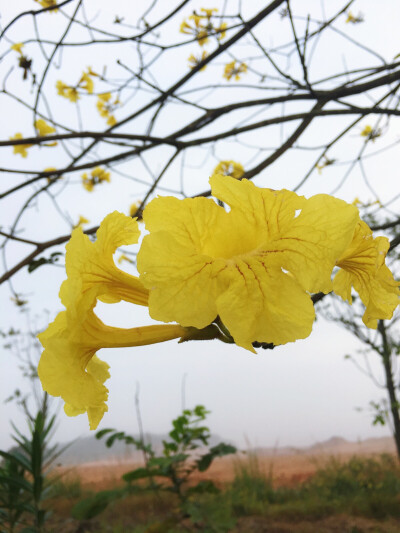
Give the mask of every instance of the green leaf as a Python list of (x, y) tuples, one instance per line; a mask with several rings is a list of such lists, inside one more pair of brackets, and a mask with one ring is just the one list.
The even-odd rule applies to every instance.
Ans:
[(38, 268), (43, 265), (48, 264), (55, 264), (58, 260), (60, 258), (58, 257), (64, 255), (60, 252), (55, 252), (51, 254), (49, 258), (41, 257), (39, 259), (35, 259), (31, 261), (28, 265), (28, 272), (31, 273)]
[(17, 463), (25, 469), (31, 472), (31, 467), (30, 463), (26, 457), (19, 452), (17, 451), (11, 453), (5, 452), (0, 450), (0, 456), (1, 456), (10, 461), (13, 461)]
[(98, 431), (95, 435), (95, 438), (99, 440), (105, 435), (114, 431), (116, 430), (109, 428)]
[(135, 481), (141, 479), (163, 475), (156, 469), (152, 470), (147, 468), (139, 468), (132, 471), (125, 473), (122, 477), (123, 481), (130, 482)]
[(188, 488), (186, 492), (187, 497), (188, 496), (196, 494), (196, 495), (201, 494), (216, 494), (220, 493), (220, 491), (211, 480), (205, 480), (204, 481), (200, 481), (196, 486)]
[(124, 497), (127, 493), (126, 488), (120, 489), (108, 490), (99, 492), (92, 497), (79, 502), (72, 508), (71, 513), (72, 517), (79, 520), (88, 520), (95, 517), (105, 510), (108, 505), (113, 502)]

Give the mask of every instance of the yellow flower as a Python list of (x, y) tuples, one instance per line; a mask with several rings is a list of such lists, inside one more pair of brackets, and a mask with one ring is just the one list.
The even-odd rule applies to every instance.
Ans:
[(226, 176), (230, 176), (236, 179), (240, 178), (244, 175), (245, 171), (243, 167), (239, 162), (231, 161), (221, 161), (214, 169), (213, 174), (221, 174)]
[[(31, 144), (20, 144), (18, 145), (14, 145), (13, 149), (13, 153), (15, 154), (19, 154), (24, 158), (26, 158), (28, 154), (27, 149), (31, 147), (33, 145)], [(14, 140), (23, 139), (23, 135), (20, 133), (16, 133), (14, 136), (10, 137), (10, 140)]]
[(253, 351), (252, 341), (282, 344), (306, 337), (310, 334), (315, 315), (309, 292), (332, 291), (331, 272), (337, 260), (350, 243), (358, 217), (358, 210), (353, 206), (327, 195), (316, 195), (307, 200), (287, 190), (277, 191), (259, 188), (247, 180), (238, 181), (227, 176), (213, 175), (210, 180), (213, 195), (231, 207), (229, 213), (209, 198), (179, 199), (172, 197), (160, 197), (151, 201), (144, 211), (144, 219), (149, 235), (145, 236), (137, 260), (137, 267), (144, 286), (150, 289), (149, 311), (152, 318), (166, 322), (174, 321), (186, 327), (204, 328), (219, 316), (224, 326), (228, 329), (236, 344)]
[(316, 164), (316, 168), (317, 168), (319, 174), (322, 174), (322, 171), (325, 167), (333, 165), (336, 161), (336, 159), (330, 159), (326, 156), (324, 156), (324, 161), (323, 159), (322, 163)]
[(41, 119), (38, 119), (34, 124), (40, 136), (45, 136), (55, 132), (55, 128), (54, 128), (47, 124), (45, 120)]
[(179, 325), (158, 325), (126, 329), (116, 328), (105, 325), (93, 312), (98, 299), (108, 302), (115, 302), (122, 300), (146, 307), (148, 299), (148, 292), (137, 278), (126, 273), (117, 268), (113, 260), (113, 254), (118, 246), (137, 243), (139, 235), (138, 225), (136, 221), (120, 213), (114, 212), (105, 218), (97, 233), (97, 240), (92, 243), (79, 227), (73, 231), (71, 239), (66, 248), (66, 262), (67, 280), (61, 285), (60, 296), (61, 300), (66, 309), (58, 314), (54, 322), (38, 337), (44, 348), (38, 367), (38, 373), (44, 390), (54, 396), (61, 396), (65, 403), (66, 415), (73, 416), (87, 412), (91, 429), (95, 430), (107, 409), (108, 390), (103, 384), (109, 376), (108, 365), (95, 355), (98, 350), (102, 348), (137, 346), (160, 342), (180, 337), (186, 332)]
[(398, 287), (399, 283), (395, 281), (391, 272), (385, 264), (385, 259), (389, 246), (389, 240), (384, 237), (373, 238), (372, 232), (366, 223), (360, 220), (357, 224), (352, 242), (338, 260), (337, 265), (341, 268), (334, 278), (333, 287), (334, 292), (352, 304), (351, 288), (354, 287), (366, 308), (362, 321), (370, 328), (376, 328), (378, 319), (390, 319), (399, 302), (400, 291)]
[(346, 21), (344, 22), (355, 24), (360, 23), (364, 21), (364, 18), (362, 14), (361, 13), (357, 16), (354, 16), (350, 10), (347, 14), (348, 15)]
[[(205, 51), (203, 51), (201, 57), (197, 57), (193, 54), (190, 55), (188, 59), (190, 69), (193, 69), (202, 61), (208, 56), (208, 53)], [(200, 70), (200, 71), (204, 71), (206, 69), (207, 65), (204, 65)]]
[(374, 142), (377, 137), (381, 136), (381, 132), (382, 133), (380, 129), (373, 129), (370, 125), (366, 125), (364, 129), (361, 131), (360, 135), (367, 138), (367, 140), (371, 140)]
[(107, 118), (107, 124), (111, 126), (116, 125), (117, 121), (114, 115), (111, 114), (120, 103), (120, 102), (117, 96), (112, 104), (110, 101), (112, 97), (111, 92), (106, 92), (108, 93), (103, 93), (98, 95), (98, 100), (96, 104), (97, 110), (98, 108), (99, 113), (103, 118)]
[(240, 80), (240, 74), (248, 72), (247, 71), (247, 65), (244, 63), (239, 63), (236, 67), (236, 60), (233, 61), (225, 65), (225, 67), (223, 77), (229, 81), (233, 76), (235, 80), (236, 81)]
[(209, 29), (210, 30), (214, 29), (208, 24), (203, 26), (203, 21), (204, 17), (199, 15), (193, 15), (189, 16), (188, 20), (193, 21), (193, 25), (190, 24), (185, 20), (181, 23), (180, 32), (185, 34), (192, 35), (198, 42), (201, 47), (208, 42)]
[(85, 217), (81, 215), (80, 214), (78, 222), (73, 226), (74, 228), (81, 227), (85, 224), (89, 223), (90, 221)]
[(22, 55), (22, 49), (24, 46), (24, 44), (20, 42), (18, 43), (14, 43), (11, 47), (11, 49), (17, 52)]
[[(41, 136), (45, 136), (50, 134), (56, 132), (55, 128), (54, 128), (47, 124), (45, 120), (41, 119), (37, 119), (39, 120), (35, 121), (34, 125), (40, 137)], [(57, 141), (56, 141), (49, 143), (45, 143), (44, 146), (50, 147), (58, 145)]]
[(221, 39), (225, 38), (226, 34), (227, 23), (225, 22), (223, 22), (220, 26), (215, 28), (216, 29), (214, 30), (219, 32), (217, 36), (219, 38), (217, 39), (223, 40)]
[(199, 10), (205, 14), (200, 16), (206, 16), (209, 20), (212, 17), (214, 12), (218, 12), (218, 8), (212, 8), (208, 9), (206, 8), (202, 8)]
[(82, 177), (82, 183), (85, 189), (90, 192), (93, 191), (94, 186), (99, 184), (105, 181), (110, 182), (110, 172), (106, 172), (103, 168), (99, 167), (95, 167), (91, 172), (89, 177), (87, 173), (82, 174), (81, 179)]
[[(55, 6), (57, 6), (57, 1), (55, 0), (34, 0), (37, 2), (44, 8)], [(55, 13), (59, 10), (56, 7), (55, 8), (50, 10), (50, 13)]]
[(371, 126), (367, 124), (360, 134), (362, 136), (368, 137), (371, 133), (373, 130)]
[(86, 90), (89, 94), (92, 94), (94, 89), (94, 83), (89, 73), (83, 72), (80, 80), (78, 84), (79, 87)]
[(80, 97), (76, 87), (73, 87), (66, 84), (60, 80), (56, 81), (56, 86), (58, 94), (63, 97), (68, 99), (73, 103), (77, 101)]

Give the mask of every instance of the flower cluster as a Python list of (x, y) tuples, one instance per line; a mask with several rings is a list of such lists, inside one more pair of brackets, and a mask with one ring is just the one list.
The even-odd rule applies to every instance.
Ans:
[[(210, 35), (216, 35), (218, 40), (222, 40), (226, 35), (227, 24), (223, 22), (216, 26), (212, 19), (214, 14), (218, 12), (218, 8), (201, 8), (199, 13), (195, 12), (182, 22), (180, 28), (180, 32), (189, 35), (193, 36), (201, 47), (208, 43)], [(189, 67), (193, 69), (209, 55), (204, 50), (199, 58), (193, 54), (188, 57)], [(206, 66), (204, 66), (199, 70), (205, 70)]]
[(235, 81), (239, 81), (242, 73), (246, 73), (247, 71), (247, 67), (246, 63), (237, 63), (236, 60), (233, 61), (225, 65), (225, 67), (223, 77), (229, 81), (230, 81), (233, 77)]
[(116, 108), (120, 103), (120, 101), (118, 97), (115, 98), (113, 102), (111, 102), (112, 96), (110, 92), (106, 92), (108, 93), (103, 93), (98, 95), (98, 100), (96, 106), (99, 112), (101, 117), (107, 118), (107, 123), (110, 127), (117, 123), (115, 116), (112, 114)]
[(180, 32), (185, 34), (192, 35), (197, 41), (200, 46), (204, 46), (209, 41), (208, 37), (213, 34), (217, 35), (218, 39), (222, 39), (225, 37), (227, 24), (222, 22), (219, 26), (214, 26), (212, 19), (214, 12), (218, 12), (218, 9), (214, 8), (210, 9), (200, 8), (200, 14), (195, 13), (187, 18), (189, 19), (184, 19), (180, 27)]
[[(287, 190), (278, 191), (257, 187), (251, 182), (215, 173), (210, 179), (212, 195), (229, 207), (228, 211), (207, 197), (190, 198), (159, 197), (151, 201), (144, 210), (143, 219), (148, 233), (144, 238), (137, 257), (138, 278), (119, 270), (112, 259), (117, 247), (137, 242), (139, 237), (137, 220), (116, 212), (107, 216), (100, 226), (94, 243), (79, 228), (75, 229), (67, 246), (66, 261), (67, 279), (61, 287), (60, 297), (65, 309), (39, 338), (44, 348), (38, 371), (45, 391), (64, 399), (66, 413), (72, 415), (87, 412), (91, 428), (95, 428), (106, 410), (107, 390), (103, 382), (109, 377), (108, 366), (94, 355), (99, 348), (150, 344), (176, 338), (187, 340), (216, 338), (254, 352), (253, 342), (264, 342), (279, 345), (305, 338), (310, 334), (316, 316), (310, 294), (334, 292), (351, 303), (351, 289), (357, 291), (366, 308), (363, 320), (368, 327), (376, 327), (377, 319), (390, 319), (399, 301), (399, 285), (384, 262), (389, 242), (385, 237), (374, 238), (370, 229), (361, 219), (355, 206), (325, 194), (319, 194), (307, 199)], [(152, 318), (163, 323), (143, 328), (121, 329), (107, 326), (93, 313), (97, 300), (112, 303), (122, 300), (147, 307)]]
[(77, 102), (80, 97), (79, 90), (85, 90), (88, 94), (92, 94), (94, 90), (94, 82), (92, 78), (98, 76), (97, 72), (96, 74), (89, 66), (87, 72), (83, 72), (76, 86), (72, 86), (67, 84), (59, 80), (56, 83), (56, 88), (59, 95), (69, 100), (74, 103)]
[(82, 182), (83, 186), (88, 192), (92, 192), (95, 186), (105, 181), (110, 183), (110, 173), (105, 171), (102, 167), (96, 167), (91, 171), (90, 176), (86, 173), (82, 174), (81, 179), (82, 177)]

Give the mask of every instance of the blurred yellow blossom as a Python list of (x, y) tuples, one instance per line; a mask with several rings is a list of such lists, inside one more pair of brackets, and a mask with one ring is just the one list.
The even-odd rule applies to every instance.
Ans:
[(78, 89), (85, 90), (90, 94), (92, 94), (94, 89), (94, 83), (91, 76), (98, 76), (89, 66), (87, 72), (83, 72), (76, 86), (72, 86), (65, 83), (60, 80), (56, 81), (56, 86), (58, 94), (63, 97), (68, 99), (72, 102), (76, 102), (80, 97)]
[(230, 207), (229, 213), (209, 198), (178, 199), (174, 197), (158, 197), (150, 202), (144, 212), (144, 221), (149, 234), (144, 237), (137, 259), (137, 266), (143, 285), (149, 289), (149, 311), (152, 318), (166, 322), (174, 321), (186, 327), (204, 328), (218, 317), (236, 344), (254, 352), (252, 345), (254, 341), (282, 344), (306, 337), (310, 334), (315, 316), (314, 308), (310, 296), (312, 292), (330, 292), (332, 288), (331, 274), (337, 259), (350, 244), (358, 218), (358, 210), (344, 201), (322, 194), (307, 199), (287, 190), (275, 191), (256, 187), (252, 182), (215, 174), (210, 179), (212, 194)]
[[(60, 176), (56, 175), (52, 176), (51, 175), (47, 177), (47, 182), (49, 183), (55, 179), (62, 179), (62, 176)], [(57, 168), (55, 167), (47, 167), (42, 171), (47, 172), (52, 172), (57, 170)]]
[(229, 81), (233, 76), (235, 80), (236, 81), (240, 80), (241, 74), (247, 72), (247, 67), (246, 63), (237, 63), (236, 60), (233, 61), (225, 65), (225, 67), (223, 77)]
[(354, 287), (366, 308), (363, 318), (363, 321), (367, 327), (376, 328), (378, 319), (390, 319), (399, 302), (399, 282), (395, 281), (391, 272), (385, 264), (385, 257), (390, 245), (387, 237), (379, 237), (373, 238), (372, 231), (365, 222), (359, 220), (355, 230), (353, 238), (350, 244), (337, 261), (337, 265), (340, 269), (334, 278), (333, 287), (334, 292), (352, 304), (351, 288)]
[(324, 160), (321, 162), (316, 164), (316, 168), (317, 168), (319, 174), (321, 174), (323, 169), (328, 166), (329, 166), (333, 165), (336, 161), (336, 159), (330, 159), (326, 156), (324, 156)]
[(243, 166), (239, 163), (231, 160), (225, 160), (227, 161), (222, 161), (213, 169), (213, 174), (221, 174), (226, 176), (230, 176), (236, 179), (240, 178), (244, 175), (245, 171)]
[(379, 128), (373, 129), (370, 125), (366, 125), (360, 134), (361, 136), (366, 137), (367, 140), (371, 140), (374, 142), (376, 138), (380, 137), (382, 133), (380, 129)]
[(218, 36), (217, 34), (218, 39), (222, 39), (225, 38), (226, 34), (227, 23), (226, 22), (222, 22), (220, 26), (215, 28), (216, 31), (218, 31)]
[(57, 1), (55, 0), (34, 0), (37, 2), (44, 8), (55, 6), (55, 8), (50, 10), (50, 13), (54, 13), (58, 11), (57, 7)]
[(102, 167), (96, 167), (91, 171), (90, 176), (86, 173), (82, 174), (81, 179), (82, 177), (82, 183), (85, 189), (90, 192), (93, 191), (95, 185), (97, 185), (105, 181), (110, 182), (110, 172), (105, 171)]
[[(17, 145), (13, 145), (13, 153), (15, 154), (19, 154), (24, 158), (26, 158), (28, 154), (27, 149), (33, 146), (32, 144), (21, 144)], [(17, 132), (14, 136), (10, 137), (10, 140), (17, 140), (22, 139), (24, 138), (22, 134)]]
[(11, 49), (17, 52), (22, 55), (22, 49), (24, 46), (24, 44), (20, 42), (18, 43), (14, 43), (11, 47)]
[[(203, 51), (201, 56), (199, 57), (198, 55), (197, 57), (193, 54), (190, 55), (188, 59), (189, 65), (190, 68), (193, 69), (202, 61), (208, 56), (208, 53), (205, 51)], [(207, 65), (204, 65), (200, 70), (200, 71), (204, 71), (206, 69)]]
[[(192, 35), (197, 41), (200, 46), (204, 46), (208, 41), (209, 30), (212, 29), (212, 25), (210, 29), (209, 24), (203, 25), (204, 17), (199, 15), (192, 15), (188, 17), (188, 21), (184, 20), (181, 24), (180, 28), (180, 32), (185, 34)], [(193, 24), (190, 23), (193, 22)]]
[(72, 102), (77, 102), (77, 101), (80, 97), (79, 95), (76, 87), (73, 87), (66, 84), (60, 80), (56, 81), (56, 86), (58, 94), (63, 97), (66, 98)]
[(42, 119), (37, 119), (39, 120), (36, 120), (34, 125), (37, 130), (39, 135), (41, 136), (45, 136), (50, 134), (56, 132), (55, 128), (49, 125), (48, 125), (46, 121)]
[(351, 11), (348, 11), (347, 16), (346, 23), (350, 23), (355, 24), (360, 23), (364, 21), (364, 18), (362, 14), (360, 12), (358, 16), (354, 16)]
[(77, 223), (73, 226), (74, 228), (81, 227), (85, 224), (88, 224), (90, 222), (87, 218), (82, 215), (79, 215), (79, 218)]
[(217, 13), (218, 12), (218, 8), (209, 8), (211, 9), (205, 8), (201, 8), (200, 11), (205, 14), (199, 16), (204, 16), (208, 18), (209, 19), (212, 17), (213, 13)]
[(111, 126), (115, 125), (117, 122), (115, 116), (112, 114), (116, 108), (120, 103), (119, 97), (115, 97), (113, 102), (109, 101), (112, 99), (112, 94), (109, 92), (98, 95), (98, 100), (96, 104), (97, 110), (98, 108), (99, 113), (103, 118), (107, 118), (107, 124)]
[(60, 396), (65, 402), (64, 410), (69, 417), (87, 413), (91, 430), (96, 428), (107, 409), (108, 390), (103, 383), (110, 377), (109, 365), (98, 358), (96, 353), (99, 349), (106, 348), (139, 346), (161, 342), (182, 337), (186, 330), (178, 325), (156, 325), (126, 329), (110, 327), (104, 324), (93, 311), (98, 300), (108, 303), (114, 303), (122, 300), (146, 307), (148, 303), (148, 291), (137, 278), (117, 268), (113, 260), (113, 255), (119, 246), (137, 243), (139, 236), (138, 225), (136, 221), (120, 213), (114, 212), (105, 218), (98, 229), (96, 241), (92, 242), (80, 227), (73, 230), (70, 240), (66, 247), (66, 266), (67, 278), (61, 286), (60, 299), (65, 308), (38, 338), (44, 349), (38, 367), (38, 374), (44, 390), (53, 396)]
[(78, 86), (83, 89), (84, 89), (90, 94), (92, 94), (94, 89), (94, 83), (89, 73), (83, 72), (80, 80)]

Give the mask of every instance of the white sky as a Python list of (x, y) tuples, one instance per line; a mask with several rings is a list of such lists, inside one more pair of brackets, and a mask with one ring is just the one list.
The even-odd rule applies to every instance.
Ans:
[[(389, 429), (372, 427), (370, 415), (356, 409), (384, 395), (343, 356), (348, 353), (355, 354), (360, 345), (350, 334), (319, 319), (310, 338), (253, 356), (238, 347), (215, 342), (178, 344), (174, 341), (162, 345), (102, 351), (98, 354), (111, 365), (112, 378), (106, 383), (109, 389), (109, 412), (99, 427), (114, 427), (133, 432), (137, 431), (134, 404), (135, 387), (139, 383), (142, 414), (145, 430), (155, 432), (165, 432), (182, 407), (182, 380), (185, 380), (186, 408), (201, 403), (213, 412), (208, 419), (212, 431), (243, 446), (248, 441), (252, 445), (280, 445), (305, 446), (338, 434), (352, 440), (389, 434)], [(396, 2), (377, 3), (371, 0), (359, 0), (352, 10), (355, 14), (363, 12), (367, 22), (350, 28), (342, 22), (342, 31), (351, 29), (356, 38), (379, 51), (389, 62), (400, 49), (397, 37), (400, 5)], [(76, 173), (75, 184), (63, 194), (63, 207), (72, 220), (85, 213), (94, 225), (115, 208), (126, 212), (130, 203), (144, 193), (146, 187), (127, 181), (97, 191), (91, 195), (83, 191)], [(57, 295), (64, 273), (62, 269), (43, 267), (30, 276), (23, 270), (14, 280), (17, 290), (28, 296), (33, 315), (48, 309), (52, 317), (61, 307)], [(254, 181), (258, 184), (278, 188), (294, 188), (313, 160), (303, 152), (293, 150)], [(209, 174), (218, 159), (246, 159), (251, 152), (227, 142), (216, 147), (215, 159), (205, 159), (201, 151), (193, 152), (191, 164), (187, 171), (188, 194), (206, 189)], [(27, 238), (43, 240), (67, 233), (68, 225), (57, 217), (51, 204), (44, 197), (35, 209), (30, 211), (21, 225)], [(321, 42), (321, 57), (315, 57), (311, 74), (316, 80), (332, 72), (333, 61), (342, 69), (344, 58), (348, 67), (362, 65), (366, 55), (335, 40), (335, 47)], [(393, 195), (393, 182), (397, 177), (398, 161), (394, 150), (368, 161), (368, 173), (383, 202)], [(63, 68), (49, 79), (48, 91), (57, 79), (76, 79), (87, 65), (100, 70), (105, 61), (104, 52), (99, 46), (77, 57), (76, 52), (63, 59)], [(151, 323), (143, 311), (123, 303), (116, 306), (102, 306), (102, 316), (109, 324), (125, 327)], [(16, 159), (9, 148), (2, 148), (2, 167), (39, 168), (63, 165), (50, 150), (32, 152), (27, 160)], [(0, 400), (9, 396), (15, 388), (25, 386), (18, 369), (18, 362), (2, 349), (0, 353)], [(128, 13), (131, 21), (139, 2), (97, 0), (95, 4), (88, 2), (88, 13), (99, 11), (98, 26), (105, 17)], [(332, 191), (343, 175), (344, 168), (335, 167), (325, 169), (321, 176), (315, 175), (300, 192), (307, 195)], [(25, 318), (11, 302), (7, 284), (0, 287), (0, 309), (1, 329), (24, 326)], [(3, 140), (18, 131), (27, 132), (26, 116), (7, 102), (7, 107), (2, 106), (0, 136)], [(63, 413), (59, 416), (57, 435), (60, 441), (89, 433), (86, 416), (68, 418)], [(0, 450), (10, 445), (9, 420), (23, 424), (21, 417), (13, 405), (0, 403)], [(167, 63), (157, 71), (167, 87), (185, 72), (188, 48), (175, 51), (174, 69)], [(356, 195), (365, 201), (372, 198), (357, 170), (337, 195), (351, 201)], [(37, 7), (32, 0), (20, 0), (16, 3), (6, 2), (1, 9), (2, 25), (21, 10)], [(7, 227), (18, 209), (22, 195), (0, 206), (0, 225)], [(350, 159), (361, 145), (359, 135), (355, 134), (340, 146), (341, 160)], [(61, 120), (74, 126), (75, 116), (71, 115), (69, 103), (57, 99), (57, 112)], [(84, 124), (90, 123), (90, 129), (104, 127), (96, 113), (88, 108), (82, 108)], [(280, 128), (270, 129), (262, 140), (257, 132), (248, 141), (273, 145)], [(222, 6), (222, 2), (194, 2), (174, 22), (169, 31), (196, 7)], [(324, 141), (327, 131), (313, 125), (306, 139), (310, 144)], [(48, 15), (42, 18), (47, 30), (58, 36), (58, 14)], [(21, 20), (10, 35), (17, 42), (31, 28), (26, 20)], [(322, 2), (315, 0), (301, 1), (302, 9), (320, 15)], [(267, 2), (256, 0), (242, 3), (248, 16), (258, 11)], [(178, 109), (171, 116), (165, 114), (157, 132), (161, 136), (165, 122), (186, 120)], [(174, 167), (164, 185), (179, 189), (178, 168)], [(14, 246), (8, 259), (10, 266), (25, 254), (27, 249)], [(148, 181), (143, 170), (135, 160), (124, 168)], [(399, 138), (398, 122), (393, 122), (384, 144)], [(328, 119), (323, 128), (341, 128), (342, 119)], [(333, 12), (343, 5), (340, 0), (325, 2)], [(371, 364), (378, 376), (381, 372), (379, 361), (372, 356)], [(280, 29), (271, 29), (271, 44), (279, 37)], [(207, 72), (211, 83), (217, 71), (210, 66)], [(374, 124), (374, 118), (361, 122), (360, 131), (366, 123)], [(120, 53), (123, 59), (129, 61), (129, 52)], [(166, 148), (158, 151), (162, 163)], [(285, 136), (294, 126), (290, 125), (284, 128)], [(157, 167), (157, 159), (152, 155), (149, 159)], [(293, 1), (294, 13), (301, 3)], [(4, 42), (1, 54), (10, 46)], [(280, 16), (276, 14), (274, 20), (277, 27)], [(176, 41), (182, 37), (176, 32)]]

